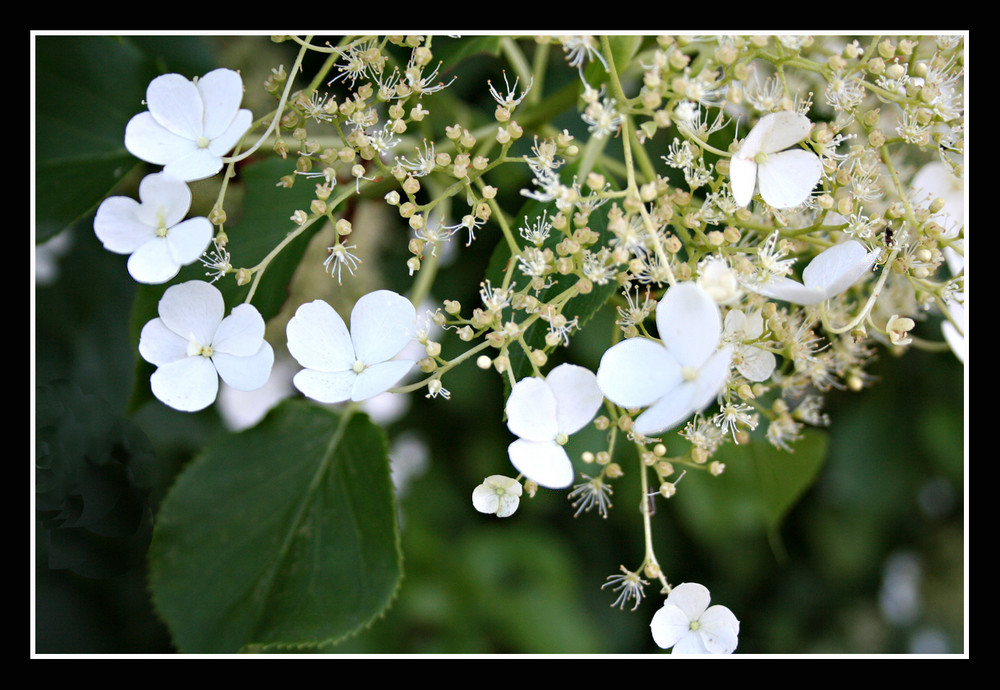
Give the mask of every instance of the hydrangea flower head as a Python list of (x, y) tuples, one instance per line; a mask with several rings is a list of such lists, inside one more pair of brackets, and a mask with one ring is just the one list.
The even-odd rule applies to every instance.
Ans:
[(553, 368), (545, 378), (529, 377), (514, 384), (506, 404), (508, 429), (519, 438), (509, 445), (508, 452), (511, 462), (518, 471), (541, 486), (552, 489), (566, 488), (572, 484), (574, 474), (572, 464), (563, 446), (569, 436), (584, 427), (593, 417), (604, 400), (593, 373), (585, 368), (570, 364), (563, 364)]
[(870, 251), (861, 243), (855, 240), (848, 241), (829, 247), (816, 256), (803, 271), (802, 283), (783, 276), (772, 276), (763, 284), (747, 284), (748, 288), (764, 296), (802, 305), (814, 305), (831, 298), (845, 291), (869, 271), (874, 264), (878, 254), (876, 250)]
[(213, 233), (211, 222), (206, 218), (198, 217), (184, 220), (190, 208), (192, 196), (187, 184), (166, 172), (147, 175), (139, 184), (139, 201), (123, 196), (109, 197), (102, 202), (95, 216), (94, 225), (95, 234), (107, 250), (120, 254), (130, 254), (127, 266), (130, 274), (138, 283), (161, 284), (175, 277), (181, 266), (189, 264), (198, 259), (211, 241)]
[(673, 587), (663, 606), (654, 615), (650, 625), (652, 635), (656, 644), (664, 649), (673, 648), (673, 654), (731, 654), (737, 648), (740, 622), (727, 607), (719, 605), (710, 606), (710, 591), (702, 585), (695, 583), (684, 583)]
[(231, 387), (244, 391), (256, 390), (268, 381), (274, 359), (273, 350), (264, 338), (265, 324), (261, 315), (252, 305), (242, 304), (234, 308), (228, 317), (224, 317), (225, 306), (221, 292), (208, 282), (190, 281), (167, 288), (158, 305), (159, 317), (148, 322), (142, 329), (138, 346), (141, 357), (158, 367), (150, 379), (152, 391), (157, 398), (169, 406), (182, 411), (199, 411), (214, 402), (218, 392), (220, 376)]
[(822, 165), (817, 154), (798, 148), (790, 148), (810, 135), (811, 123), (807, 117), (797, 112), (783, 111), (766, 115), (751, 129), (738, 151), (730, 160), (730, 178), (733, 197), (740, 206), (745, 207), (751, 202), (755, 188), (759, 188), (761, 196), (768, 205), (780, 209), (794, 208), (804, 202), (822, 175)]
[(300, 306), (286, 327), (288, 351), (305, 368), (296, 374), (293, 380), (295, 387), (308, 397), (321, 402), (363, 401), (388, 390), (404, 377), (415, 363), (411, 360), (393, 359), (409, 344), (416, 332), (416, 312), (411, 302), (393, 291), (380, 290), (368, 294), (359, 299), (352, 310), (350, 331), (338, 313), (324, 300), (316, 300)]
[(494, 514), (498, 517), (508, 517), (516, 511), (523, 491), (521, 484), (517, 480), (501, 475), (493, 475), (486, 478), (482, 484), (476, 487), (472, 495), (473, 504), (477, 511), (487, 514)]
[(709, 293), (692, 281), (671, 286), (657, 306), (656, 321), (661, 341), (643, 337), (629, 338), (613, 346), (603, 355), (597, 374), (597, 381), (604, 395), (614, 403), (627, 408), (649, 407), (634, 420), (633, 429), (640, 434), (648, 436), (674, 427), (692, 414), (705, 408), (715, 397), (728, 377), (732, 354), (731, 346), (719, 347), (722, 331), (722, 322), (719, 308)]
[(228, 153), (252, 125), (252, 111), (240, 108), (243, 96), (243, 83), (239, 73), (228, 69), (216, 69), (193, 81), (179, 74), (165, 74), (153, 79), (147, 87), (146, 98), (147, 111), (135, 115), (126, 126), (125, 145), (130, 153), (147, 162), (164, 165), (164, 171), (187, 182), (202, 179), (218, 174), (222, 167), (222, 156)]

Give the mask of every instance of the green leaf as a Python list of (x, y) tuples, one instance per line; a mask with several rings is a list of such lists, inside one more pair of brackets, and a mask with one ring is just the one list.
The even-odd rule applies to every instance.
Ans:
[(285, 401), (253, 429), (218, 439), (183, 471), (161, 507), (150, 551), (151, 586), (157, 610), (166, 622), (178, 649), (185, 653), (231, 653), (239, 651), (270, 651), (334, 643), (366, 626), (389, 607), (401, 579), (401, 559), (394, 492), (390, 479), (386, 442), (381, 430), (362, 413), (337, 413), (301, 400)]
[(36, 40), (36, 242), (41, 243), (73, 224), (93, 209), (127, 173), (141, 164), (124, 147), (125, 126), (131, 117), (144, 109), (142, 102), (149, 81), (171, 64), (199, 62), (209, 64), (203, 37), (177, 37), (166, 43), (145, 39), (104, 36), (38, 36)]

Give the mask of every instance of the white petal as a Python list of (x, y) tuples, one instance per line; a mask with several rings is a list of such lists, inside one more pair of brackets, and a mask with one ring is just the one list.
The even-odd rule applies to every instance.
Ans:
[(299, 306), (286, 328), (287, 346), (290, 354), (303, 366), (309, 369), (326, 372), (350, 371), (356, 360), (354, 349), (347, 327), (340, 315), (324, 300), (315, 300)]
[(664, 345), (681, 366), (700, 366), (718, 346), (722, 330), (722, 320), (718, 305), (704, 289), (692, 282), (683, 282), (670, 287), (663, 298), (657, 306), (656, 319), (659, 335)]
[(132, 252), (127, 264), (128, 270), (133, 279), (140, 283), (149, 284), (162, 284), (173, 278), (179, 271), (180, 265), (173, 256), (166, 237), (154, 237)]
[(731, 189), (734, 199), (739, 206), (746, 207), (752, 199), (755, 190), (757, 177), (757, 165), (753, 159), (737, 155), (732, 157), (729, 170)]
[(410, 370), (415, 363), (407, 360), (391, 360), (385, 362), (381, 362), (368, 366), (363, 372), (359, 374), (354, 384), (350, 398), (355, 401), (363, 401), (382, 393), (396, 385)]
[(175, 134), (194, 141), (204, 133), (203, 120), (204, 109), (201, 96), (193, 82), (178, 74), (164, 74), (152, 80), (147, 88), (146, 101), (149, 111), (159, 124)]
[(708, 653), (717, 654), (731, 654), (736, 648), (738, 644), (739, 622), (735, 616), (726, 606), (715, 605), (708, 608), (699, 620), (700, 625), (699, 634), (702, 642)]
[(141, 332), (138, 347), (140, 355), (148, 362), (154, 365), (159, 366), (187, 357), (187, 340), (168, 328), (160, 318), (155, 318), (145, 324)]
[(568, 487), (572, 484), (574, 475), (572, 464), (565, 450), (553, 441), (543, 442), (535, 442), (519, 439), (510, 444), (508, 452), (511, 463), (520, 473), (543, 487), (554, 489), (560, 489)]
[(794, 280), (781, 276), (773, 276), (768, 282), (761, 285), (748, 285), (747, 287), (760, 295), (802, 305), (814, 305), (826, 300), (825, 294), (821, 291), (810, 288)]
[(795, 208), (806, 200), (822, 175), (822, 165), (817, 155), (802, 149), (793, 149), (768, 155), (768, 159), (758, 166), (758, 182), (761, 196), (768, 205), (781, 209)]
[(155, 229), (139, 220), (138, 215), (139, 203), (133, 199), (121, 196), (106, 198), (98, 208), (94, 221), (94, 232), (106, 250), (121, 254), (130, 254), (155, 236)]
[(243, 97), (243, 82), (239, 73), (229, 69), (221, 68), (208, 72), (197, 81), (197, 88), (204, 106), (203, 135), (213, 140), (230, 126), (238, 111)]
[(152, 163), (161, 165), (193, 151), (197, 148), (194, 140), (180, 136), (170, 131), (157, 122), (150, 112), (143, 112), (134, 116), (127, 124), (124, 141), (126, 149), (133, 155), (142, 160)]
[(233, 388), (242, 391), (250, 391), (260, 389), (269, 379), (274, 361), (273, 349), (267, 341), (262, 341), (257, 352), (249, 356), (238, 356), (222, 352), (217, 352), (213, 355), (212, 360), (224, 382)]
[(359, 299), (352, 310), (351, 321), (351, 336), (358, 359), (366, 364), (372, 364), (389, 360), (403, 350), (415, 335), (416, 310), (410, 301), (394, 292), (386, 290), (380, 290), (368, 294)]
[(713, 353), (698, 371), (697, 378), (691, 382), (695, 390), (691, 401), (692, 413), (699, 412), (713, 401), (725, 383), (729, 376), (732, 357), (732, 347), (727, 346)]
[(815, 257), (803, 271), (803, 282), (807, 287), (821, 291), (827, 299), (843, 292), (863, 276), (867, 274), (874, 264), (877, 253), (868, 251), (863, 244), (855, 240), (849, 240), (825, 250)]
[(219, 156), (227, 155), (251, 127), (253, 119), (251, 111), (243, 109), (237, 112), (236, 116), (227, 128), (217, 136), (212, 139), (208, 149), (213, 154)]
[(492, 486), (485, 484), (481, 484), (476, 487), (472, 494), (472, 501), (476, 510), (485, 514), (496, 514), (500, 505), (500, 497)]
[(648, 338), (636, 337), (627, 339), (608, 349), (602, 357), (597, 374), (598, 385), (605, 396), (617, 405), (628, 408), (637, 408), (651, 404), (681, 383), (681, 367), (664, 346)]
[(562, 364), (552, 369), (546, 377), (546, 381), (556, 399), (556, 414), (558, 431), (569, 435), (581, 429), (591, 421), (603, 402), (604, 397), (597, 383), (596, 375), (586, 368), (570, 364)]
[(220, 156), (207, 148), (193, 147), (167, 162), (164, 168), (165, 172), (186, 181), (194, 181), (208, 178), (218, 173), (222, 168), (223, 164)]
[(691, 630), (688, 635), (683, 636), (674, 646), (673, 654), (685, 655), (696, 654), (701, 655), (708, 654), (709, 650), (705, 646), (701, 635)]
[(259, 351), (264, 338), (265, 326), (264, 320), (257, 309), (249, 304), (240, 304), (233, 309), (228, 317), (224, 318), (217, 329), (211, 344), (214, 351), (240, 357), (252, 356)]
[(690, 634), (690, 619), (682, 610), (668, 601), (655, 613), (650, 624), (651, 633), (655, 643), (663, 649), (668, 649), (674, 646), (683, 639)]
[(213, 227), (209, 220), (203, 217), (195, 217), (179, 223), (169, 229), (166, 238), (170, 253), (176, 263), (183, 265), (187, 265), (192, 263), (202, 255), (212, 239), (213, 233)]
[(142, 222), (154, 228), (162, 226), (169, 228), (182, 221), (190, 209), (192, 195), (189, 187), (184, 181), (171, 175), (162, 172), (148, 175), (140, 182), (138, 193), (142, 203), (137, 215)]
[(811, 130), (811, 121), (804, 115), (791, 111), (782, 111), (769, 114), (761, 118), (748, 135), (744, 143), (745, 148), (748, 141), (751, 145), (748, 151), (753, 149), (753, 154), (760, 152), (770, 154), (784, 150), (798, 143), (807, 137)]
[(542, 378), (528, 377), (516, 383), (513, 387), (506, 403), (505, 409), (508, 429), (520, 438), (532, 441), (552, 441), (559, 432), (557, 417), (557, 401), (551, 388)]
[(651, 436), (673, 428), (686, 419), (694, 412), (694, 398), (699, 391), (690, 383), (682, 382), (664, 395), (635, 419), (632, 427), (636, 432), (646, 436)]
[(209, 359), (201, 356), (192, 356), (159, 367), (150, 378), (152, 392), (157, 398), (170, 407), (183, 411), (191, 412), (203, 409), (213, 403), (218, 391), (218, 376), (215, 367)]
[(760, 382), (767, 380), (771, 375), (776, 365), (775, 355), (769, 351), (753, 346), (744, 346), (739, 349), (737, 368), (741, 375), (751, 381)]
[(159, 314), (165, 325), (171, 330), (186, 339), (194, 338), (200, 345), (210, 345), (213, 341), (215, 332), (224, 317), (225, 304), (220, 291), (209, 283), (195, 280), (172, 286), (166, 290), (158, 305)]
[(682, 610), (690, 621), (698, 620), (707, 609), (711, 600), (710, 591), (699, 583), (682, 583), (672, 588), (668, 597), (667, 602), (676, 606)]
[(357, 374), (350, 370), (335, 372), (324, 372), (311, 369), (303, 369), (294, 376), (293, 381), (296, 388), (305, 395), (310, 398), (323, 403), (333, 403), (342, 402), (350, 399), (352, 390)]

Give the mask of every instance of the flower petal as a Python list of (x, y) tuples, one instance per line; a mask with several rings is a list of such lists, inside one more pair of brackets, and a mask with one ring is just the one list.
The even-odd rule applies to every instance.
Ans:
[(659, 335), (664, 345), (681, 366), (700, 366), (717, 347), (722, 331), (722, 319), (718, 305), (704, 289), (692, 282), (683, 282), (670, 287), (656, 309), (656, 321)]
[(145, 324), (141, 332), (138, 347), (140, 355), (148, 362), (156, 366), (160, 366), (187, 357), (187, 340), (168, 328), (160, 318), (154, 318)]
[(160, 317), (168, 328), (182, 337), (189, 340), (193, 337), (200, 345), (209, 345), (213, 342), (215, 332), (223, 318), (225, 306), (221, 292), (211, 284), (203, 281), (194, 280), (169, 287), (165, 292), (159, 303), (158, 308)]
[(713, 605), (706, 610), (699, 619), (700, 627), (698, 632), (702, 642), (708, 653), (715, 654), (732, 654), (738, 645), (739, 621), (727, 607), (719, 605)]
[(315, 300), (299, 306), (286, 328), (288, 352), (304, 367), (323, 372), (350, 371), (356, 359), (354, 349), (347, 327), (340, 315), (324, 300)]
[(748, 288), (763, 296), (806, 306), (818, 304), (826, 299), (825, 294), (818, 290), (810, 288), (794, 280), (781, 276), (772, 276), (766, 283), (755, 285), (747, 284)]
[(714, 400), (728, 378), (732, 359), (732, 346), (727, 346), (714, 352), (698, 371), (697, 378), (691, 382), (695, 390), (692, 396), (691, 403), (692, 407), (691, 413), (699, 412)]
[(165, 163), (164, 172), (189, 182), (208, 178), (218, 173), (223, 165), (220, 155), (213, 152), (208, 148), (201, 148), (193, 146), (188, 150), (184, 151), (178, 156)]
[(172, 258), (180, 265), (187, 265), (192, 263), (202, 255), (212, 239), (213, 229), (211, 222), (207, 218), (197, 217), (180, 222), (169, 229), (166, 238), (167, 244)]
[(751, 158), (745, 158), (739, 155), (731, 157), (729, 172), (732, 193), (734, 199), (739, 206), (746, 207), (752, 199), (755, 190), (757, 178), (757, 163)]
[(202, 99), (198, 89), (192, 81), (179, 74), (163, 74), (152, 80), (147, 88), (146, 101), (148, 109), (158, 123), (174, 134), (193, 141), (204, 135), (204, 108)]
[(625, 340), (609, 348), (602, 357), (597, 374), (598, 385), (605, 396), (617, 405), (628, 408), (637, 408), (651, 404), (675, 388), (681, 381), (681, 367), (671, 353), (662, 345), (648, 338), (634, 337)]
[(223, 319), (216, 331), (211, 345), (214, 351), (240, 357), (247, 357), (256, 354), (260, 349), (264, 338), (265, 328), (264, 320), (256, 308), (249, 304), (240, 304), (231, 311), (230, 315)]
[(220, 68), (211, 71), (198, 79), (196, 86), (204, 106), (203, 125), (203, 136), (214, 140), (231, 125), (240, 107), (244, 93), (242, 78), (239, 73), (230, 69)]
[(403, 350), (415, 335), (416, 312), (411, 302), (397, 293), (387, 290), (378, 290), (364, 296), (357, 301), (351, 315), (351, 336), (357, 358), (366, 364), (372, 364), (389, 360)]
[(131, 118), (126, 127), (124, 143), (127, 150), (139, 159), (152, 163), (162, 165), (197, 149), (195, 141), (171, 132), (157, 121), (150, 112), (142, 112)]
[(251, 111), (243, 109), (238, 111), (228, 128), (212, 139), (208, 149), (213, 155), (222, 156), (230, 152), (251, 127), (253, 118)]
[(508, 452), (511, 463), (521, 474), (543, 487), (551, 489), (561, 489), (569, 487), (573, 481), (574, 473), (571, 461), (565, 450), (553, 441), (539, 442), (518, 439), (509, 445)]
[(682, 583), (672, 588), (668, 596), (667, 602), (681, 609), (690, 621), (699, 620), (702, 615), (708, 608), (711, 600), (710, 591), (704, 586), (697, 583)]
[(130, 254), (155, 237), (155, 229), (138, 218), (140, 204), (135, 200), (121, 195), (105, 199), (99, 207), (94, 219), (94, 231), (106, 250), (120, 254)]
[(242, 391), (250, 391), (259, 389), (267, 382), (270, 376), (274, 361), (274, 355), (272, 347), (266, 341), (262, 341), (257, 352), (248, 356), (238, 356), (224, 352), (217, 352), (213, 355), (212, 360), (224, 382), (234, 389)]
[(162, 284), (173, 278), (179, 271), (180, 265), (173, 256), (166, 237), (158, 237), (154, 236), (132, 253), (127, 263), (128, 270), (133, 279), (140, 283), (149, 284)]
[(767, 380), (771, 375), (776, 365), (775, 355), (769, 351), (753, 346), (741, 346), (736, 353), (737, 362), (736, 367), (740, 374), (750, 381), (759, 382)]
[(558, 424), (557, 400), (552, 389), (542, 378), (529, 377), (517, 382), (513, 387), (506, 403), (507, 426), (511, 432), (523, 439), (540, 442), (553, 441), (560, 430)]
[(633, 430), (645, 436), (651, 436), (670, 429), (686, 419), (694, 412), (694, 398), (698, 391), (690, 382), (681, 382), (638, 416), (633, 423)]
[(661, 648), (666, 649), (673, 647), (684, 638), (690, 634), (690, 619), (682, 610), (668, 601), (655, 613), (650, 624), (651, 633), (655, 643)]
[(190, 356), (164, 365), (158, 368), (150, 378), (152, 392), (163, 403), (179, 411), (192, 412), (206, 408), (214, 402), (218, 391), (218, 375), (215, 367), (208, 358), (201, 356)]
[(336, 403), (345, 401), (350, 399), (353, 386), (357, 376), (352, 370), (334, 372), (320, 371), (306, 368), (300, 371), (293, 377), (293, 383), (298, 390), (311, 399), (324, 403)]
[(190, 209), (192, 195), (189, 186), (181, 179), (162, 172), (146, 175), (140, 183), (138, 191), (142, 204), (137, 213), (139, 220), (153, 228), (163, 227), (170, 228), (184, 219)]
[(766, 203), (774, 208), (783, 209), (795, 208), (805, 201), (822, 176), (822, 165), (818, 156), (811, 152), (801, 149), (793, 149), (777, 153), (769, 154), (768, 159), (758, 166), (758, 183), (761, 196)]
[(782, 151), (800, 142), (809, 135), (812, 125), (809, 119), (805, 115), (792, 111), (782, 111), (763, 116), (752, 129), (741, 147), (740, 153), (748, 153), (751, 158), (759, 152), (770, 154)]
[(877, 255), (875, 251), (869, 252), (864, 245), (855, 240), (848, 240), (823, 251), (810, 262), (803, 271), (803, 282), (807, 287), (821, 291), (826, 300), (846, 290), (869, 271), (874, 264)]
[(603, 402), (604, 397), (597, 383), (596, 376), (589, 370), (580, 366), (569, 364), (562, 364), (552, 369), (545, 379), (556, 400), (556, 416), (558, 432), (569, 434), (575, 433), (591, 421)]
[(355, 401), (363, 401), (382, 393), (397, 384), (410, 370), (415, 363), (407, 360), (391, 360), (372, 364), (359, 374), (353, 386), (351, 399)]

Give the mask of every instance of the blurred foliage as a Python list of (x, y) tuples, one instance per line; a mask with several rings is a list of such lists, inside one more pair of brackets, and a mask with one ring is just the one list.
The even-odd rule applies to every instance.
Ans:
[[(879, 379), (862, 393), (836, 392), (828, 397), (828, 453), (814, 485), (770, 533), (765, 520), (741, 520), (734, 504), (717, 498), (754, 462), (748, 454), (732, 453), (723, 476), (687, 475), (670, 501), (658, 501), (653, 527), (657, 553), (670, 582), (698, 581), (709, 586), (714, 601), (730, 607), (742, 621), (739, 653), (858, 653), (963, 652), (965, 627), (964, 424), (962, 366), (949, 354), (912, 351), (898, 358), (884, 352), (872, 371)], [(541, 492), (504, 520), (474, 512), (470, 494), (484, 476), (505, 470), (510, 436), (502, 422), (503, 390), (499, 377), (468, 365), (462, 375), (450, 378), (451, 401), (411, 396), (408, 417), (387, 427), (397, 485), (404, 570), (401, 590), (385, 617), (339, 645), (306, 651), (365, 654), (656, 653), (647, 625), (662, 599), (652, 585), (637, 612), (610, 608), (617, 594), (600, 586), (623, 565), (634, 568), (643, 554), (634, 453), (622, 447), (618, 458), (627, 474), (615, 483), (614, 506), (606, 520), (592, 512), (575, 517), (564, 492)], [(89, 400), (112, 417), (127, 415), (152, 448), (138, 484), (153, 515), (181, 467), (224, 429), (213, 409), (188, 416), (152, 402), (128, 413), (136, 368), (136, 335), (128, 330), (136, 289), (125, 269), (125, 258), (104, 251), (92, 233), (92, 216), (85, 216), (58, 239), (63, 249), (52, 258), (56, 276), (35, 284), (35, 381), (42, 387), (64, 379), (79, 391), (62, 400)], [(115, 572), (79, 572), (50, 565), (41, 513), (36, 521), (35, 650), (40, 653), (171, 653), (174, 649), (164, 626), (152, 613), (142, 561)], [(472, 302), (496, 241), (484, 235), (440, 276), (435, 288), (452, 298)], [(613, 316), (599, 312), (574, 340), (568, 356), (593, 368), (610, 337)], [(241, 42), (206, 43), (191, 55), (254, 56)], [(577, 434), (569, 449), (575, 458), (597, 436), (593, 431)], [(387, 286), (399, 279), (403, 261), (385, 257)], [(125, 432), (111, 424), (90, 429), (91, 436), (108, 432), (107, 448)], [(939, 340), (934, 322), (921, 324), (916, 334)], [(193, 59), (185, 71), (203, 72), (216, 65)], [(37, 420), (44, 419), (43, 396), (35, 393)], [(260, 65), (226, 64), (260, 74)], [(94, 38), (83, 51), (99, 51), (102, 42)], [(42, 426), (32, 430), (41, 453)], [(445, 357), (457, 342), (444, 340)], [(161, 55), (152, 64), (170, 65)]]

